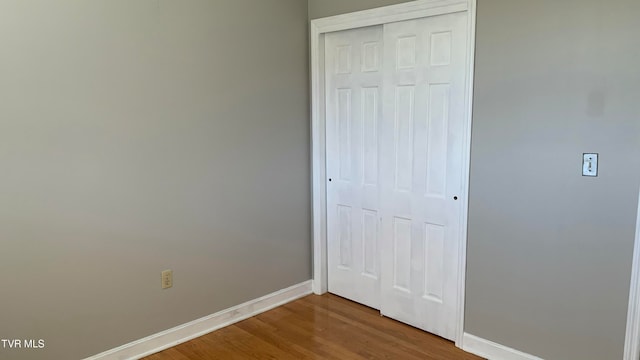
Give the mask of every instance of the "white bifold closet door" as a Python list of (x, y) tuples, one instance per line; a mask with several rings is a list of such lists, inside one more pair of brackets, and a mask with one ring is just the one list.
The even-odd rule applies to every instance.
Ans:
[(327, 148), (327, 198), (329, 291), (380, 310), (382, 314), (449, 339), (455, 339), (459, 267), (461, 202), (458, 197), (462, 189), (464, 136), (466, 51), (467, 47), (467, 12), (460, 12), (368, 28), (331, 33), (325, 37)]

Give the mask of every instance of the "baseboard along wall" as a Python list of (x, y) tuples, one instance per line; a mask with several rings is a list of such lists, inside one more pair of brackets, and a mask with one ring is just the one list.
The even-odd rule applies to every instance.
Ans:
[(287, 303), (308, 295), (312, 293), (312, 284), (311, 280), (287, 288), (201, 318), (135, 341), (87, 358), (84, 360), (133, 360), (142, 358), (204, 335), (211, 332), (238, 322)]

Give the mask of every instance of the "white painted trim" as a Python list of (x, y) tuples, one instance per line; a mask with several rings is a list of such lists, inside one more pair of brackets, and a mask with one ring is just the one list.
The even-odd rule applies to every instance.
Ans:
[(626, 335), (623, 360), (638, 360), (640, 357), (640, 197), (639, 199), (636, 227), (631, 279), (630, 286), (628, 310), (626, 330)]
[(332, 32), (395, 22), (452, 13), (468, 10), (469, 4), (469, 0), (417, 0), (404, 3), (345, 14), (324, 18), (312, 20), (312, 26), (314, 26), (322, 33)]
[(290, 287), (227, 309), (173, 328), (124, 345), (87, 358), (84, 360), (130, 360), (142, 358), (193, 339), (282, 305), (305, 296), (311, 294), (311, 280)]
[(326, 173), (325, 138), (324, 105), (324, 66), (321, 55), (324, 44), (324, 37), (317, 26), (315, 21), (311, 21), (310, 37), (311, 51), (311, 92), (312, 96), (311, 107), (311, 116), (312, 122), (311, 126), (312, 154), (312, 194), (313, 238), (313, 292), (318, 295), (328, 292), (327, 280), (328, 276), (327, 269), (326, 212)]
[(490, 360), (543, 360), (543, 359), (496, 343), (488, 340), (483, 339), (473, 335), (465, 333), (464, 336), (462, 349), (471, 353)]
[(464, 162), (467, 164), (462, 181), (461, 243), (459, 255), (459, 274), (458, 283), (459, 297), (456, 310), (457, 327), (455, 343), (458, 348), (462, 346), (464, 334), (464, 305), (466, 262), (469, 175), (474, 66), (476, 6), (477, 0), (419, 0), (406, 3), (314, 20), (310, 23), (311, 65), (311, 94), (312, 180), (313, 224), (313, 292), (321, 295), (328, 290), (326, 230), (327, 225), (326, 206), (326, 180), (324, 93), (324, 70), (323, 59), (324, 33), (384, 24), (391, 22), (407, 20), (464, 11), (469, 11), (469, 44), (467, 64), (468, 68), (466, 89), (468, 105), (466, 117)]
[(455, 341), (456, 346), (460, 348), (462, 347), (464, 335), (464, 313), (465, 309), (467, 249), (468, 227), (470, 169), (471, 149), (471, 129), (473, 110), (474, 78), (475, 58), (477, 0), (470, 0), (469, 5), (468, 28), (470, 32), (468, 39), (467, 60), (467, 68), (468, 70), (466, 82), (467, 98), (467, 109), (465, 126), (464, 131), (464, 137), (463, 164), (468, 165), (464, 168), (461, 195), (463, 200), (460, 223), (461, 225), (461, 246), (458, 261), (459, 268), (458, 273), (458, 287), (457, 322), (458, 326)]

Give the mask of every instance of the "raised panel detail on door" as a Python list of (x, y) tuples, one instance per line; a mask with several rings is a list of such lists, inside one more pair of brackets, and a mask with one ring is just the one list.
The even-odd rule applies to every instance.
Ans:
[(400, 86), (396, 88), (395, 99), (394, 144), (395, 164), (394, 168), (395, 178), (395, 189), (399, 191), (411, 191), (412, 185), (413, 162), (414, 160), (413, 154), (414, 126), (414, 110), (415, 86)]
[(376, 72), (380, 70), (381, 46), (382, 45), (379, 41), (362, 43), (362, 52), (363, 56), (362, 65), (362, 72)]
[(444, 288), (444, 280), (446, 275), (444, 272), (444, 259), (446, 255), (444, 251), (445, 232), (445, 228), (440, 225), (429, 224), (427, 223), (424, 230), (425, 254), (424, 256), (426, 265), (424, 279), (425, 280), (423, 297), (428, 300), (442, 303)]
[(451, 37), (452, 33), (450, 31), (441, 32), (431, 33), (430, 64), (432, 66), (442, 66), (449, 65), (451, 60)]
[(378, 281), (379, 273), (379, 256), (378, 247), (379, 225), (378, 215), (377, 211), (367, 209), (363, 209), (362, 226), (362, 232), (363, 236), (362, 241), (363, 275), (368, 276)]
[(393, 134), (380, 137), (380, 212), (382, 220), (380, 241), (381, 254), (381, 312), (386, 316), (399, 320), (449, 339), (454, 339), (456, 328), (457, 286), (460, 237), (461, 202), (453, 200), (462, 190), (463, 166), (462, 162), (465, 91), (465, 77), (467, 37), (466, 32), (467, 14), (463, 12), (402, 22), (391, 23), (384, 26), (384, 78), (383, 89), (384, 105), (379, 134)]
[(339, 205), (337, 210), (338, 214), (338, 221), (339, 237), (338, 241), (339, 245), (339, 266), (346, 270), (350, 268), (352, 264), (352, 249), (353, 245), (352, 240), (352, 224), (351, 217), (352, 211), (351, 207)]
[(366, 87), (362, 89), (362, 104), (363, 124), (362, 128), (363, 134), (363, 184), (369, 186), (377, 186), (378, 180), (378, 132), (379, 110), (379, 96), (380, 91), (379, 87)]
[(412, 238), (412, 220), (396, 217), (395, 217), (393, 219), (393, 236), (392, 240), (393, 244), (392, 262), (393, 262), (392, 272), (393, 286), (395, 289), (403, 292), (410, 293), (411, 269), (412, 248), (411, 244)]
[(351, 130), (352, 126), (351, 117), (351, 108), (352, 104), (351, 89), (337, 89), (337, 111), (336, 118), (338, 129), (338, 135), (339, 157), (337, 160), (339, 163), (339, 174), (340, 180), (350, 181), (351, 177), (352, 156), (351, 139)]
[(352, 48), (350, 45), (344, 45), (342, 46), (337, 46), (335, 50), (336, 52), (336, 59), (335, 74), (351, 74)]
[(449, 96), (450, 84), (429, 84), (428, 89), (429, 99), (428, 97), (427, 138), (427, 158), (428, 170), (426, 174), (426, 196), (445, 197), (446, 182), (448, 130)]
[(380, 308), (380, 266), (379, 163), (379, 124), (382, 112), (382, 93), (383, 43), (382, 26), (326, 34), (325, 40), (327, 139), (327, 222), (329, 291), (336, 294), (375, 308)]
[(416, 36), (409, 36), (396, 39), (396, 59), (397, 69), (411, 69), (415, 67), (416, 63)]

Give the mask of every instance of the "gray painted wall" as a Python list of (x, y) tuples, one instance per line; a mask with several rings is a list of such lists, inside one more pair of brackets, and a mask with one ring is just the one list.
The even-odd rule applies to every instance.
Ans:
[[(478, 0), (477, 45), (470, 203), (466, 313), (465, 330), (470, 333), (549, 360), (597, 360), (622, 358), (640, 170), (640, 69), (639, 2), (632, 0), (599, 1), (595, 0), (536, 1)], [(388, 2), (309, 0), (310, 19), (394, 3)], [(583, 152), (600, 152), (600, 175), (596, 178), (581, 177), (581, 156)]]
[[(0, 338), (45, 338), (46, 348), (40, 351), (0, 351), (0, 356), (19, 360), (84, 357), (197, 318), (310, 278), (308, 123), (306, 3), (297, 0), (145, 1), (0, 1), (0, 167), (0, 281), (3, 285), (0, 318)], [(599, 1), (595, 0), (539, 1), (479, 0), (469, 236), (466, 331), (547, 359), (621, 359), (640, 168), (640, 87), (640, 41), (637, 37), (640, 3), (632, 0)], [(400, 2), (309, 0), (310, 19)], [(580, 177), (580, 154), (587, 151), (600, 152), (601, 165), (599, 178)], [(159, 272), (167, 267), (175, 270), (175, 288), (159, 290)], [(540, 172), (531, 172), (531, 162), (538, 159)]]
[[(310, 279), (310, 214), (307, 3), (299, 0), (220, 0), (216, 1), (120, 0), (75, 1), (67, 0), (0, 1), (0, 257), (0, 339), (44, 338), (46, 347), (38, 351), (0, 349), (1, 359), (80, 359)], [(174, 269), (174, 288), (160, 290), (160, 271), (169, 268)]]
[(410, 1), (408, 0), (308, 0), (308, 10), (310, 19), (314, 19), (352, 12), (396, 4)]
[[(470, 333), (547, 359), (572, 360), (622, 359), (640, 172), (640, 43), (639, 1), (634, 0), (592, 0), (538, 1), (478, 0), (476, 73), (471, 175), (466, 313), (465, 330)], [(600, 172), (597, 178), (581, 177), (581, 156), (583, 152), (600, 152)]]

